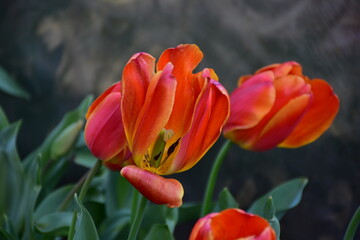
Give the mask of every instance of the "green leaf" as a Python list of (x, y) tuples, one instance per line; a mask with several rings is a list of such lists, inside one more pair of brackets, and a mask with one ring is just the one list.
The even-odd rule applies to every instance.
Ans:
[(111, 217), (106, 218), (104, 222), (102, 224), (99, 231), (100, 237), (100, 239), (113, 240), (122, 239), (119, 237), (122, 231), (130, 227), (130, 221), (131, 213), (129, 209), (122, 209), (112, 213)]
[(248, 212), (265, 217), (264, 216), (264, 207), (270, 196), (272, 196), (276, 212), (276, 217), (280, 220), (283, 215), (284, 215), (286, 211), (297, 206), (301, 199), (303, 190), (306, 185), (308, 181), (306, 178), (299, 178), (287, 182), (277, 187), (257, 200), (252, 205), (248, 210)]
[(189, 203), (184, 203), (179, 209), (179, 218), (178, 222), (180, 223), (192, 221), (197, 220), (199, 217), (201, 209), (201, 205), (198, 203), (191, 203), (187, 202)]
[(6, 115), (1, 106), (0, 107), (0, 130), (1, 130), (5, 127), (9, 125), (9, 122)]
[(36, 221), (43, 217), (44, 216), (57, 211), (63, 201), (69, 193), (73, 187), (72, 185), (67, 185), (69, 186), (64, 186), (52, 192), (48, 195), (46, 197), (38, 206), (36, 209), (34, 216), (35, 220)]
[(6, 93), (13, 96), (29, 100), (30, 98), (30, 94), (21, 87), (14, 79), (10, 77), (6, 71), (1, 67), (0, 68), (0, 90), (1, 90)]
[(68, 231), (72, 220), (73, 212), (54, 212), (40, 218), (36, 223), (36, 228), (42, 233), (46, 233), (47, 235), (56, 236), (67, 236)]
[(167, 206), (163, 206), (163, 214), (165, 219), (166, 225), (167, 225), (170, 232), (171, 233), (173, 233), (176, 225), (178, 221), (179, 216), (179, 212), (178, 208), (168, 208)]
[(271, 226), (274, 230), (276, 235), (277, 240), (281, 239), (280, 238), (280, 224), (278, 219), (275, 214), (276, 213), (274, 203), (272, 197), (270, 196), (267, 201), (264, 208), (264, 216), (267, 220)]
[(5, 240), (15, 240), (17, 239), (13, 236), (11, 234), (1, 227), (0, 228), (0, 239)]
[(106, 204), (105, 204), (107, 216), (111, 216), (115, 212), (120, 209), (131, 209), (131, 197), (134, 189), (130, 183), (116, 171), (107, 171), (106, 181), (104, 182), (105, 186), (105, 191)]
[(224, 188), (221, 192), (219, 196), (219, 199), (217, 204), (215, 207), (215, 211), (218, 212), (219, 212), (226, 209), (231, 208), (238, 208), (238, 204), (235, 199), (227, 188)]
[(75, 197), (74, 197), (76, 205), (79, 211), (79, 213), (77, 217), (77, 225), (75, 229), (75, 231), (74, 240), (81, 240), (85, 239), (90, 240), (97, 240), (99, 239), (97, 231), (94, 223), (90, 214), (80, 201), (75, 193)]
[(169, 229), (167, 225), (161, 224), (155, 224), (151, 227), (150, 231), (146, 237), (145, 240), (156, 240), (163, 239), (170, 240), (174, 240), (174, 238)]

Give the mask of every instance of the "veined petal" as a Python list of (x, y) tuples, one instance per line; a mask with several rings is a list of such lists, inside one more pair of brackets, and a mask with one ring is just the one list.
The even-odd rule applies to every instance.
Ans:
[(233, 92), (230, 97), (231, 107), (231, 114), (229, 119), (224, 127), (224, 132), (225, 134), (229, 131), (240, 129), (245, 129), (253, 127), (261, 121), (265, 115), (269, 113), (273, 106), (275, 101), (275, 88), (273, 84), (274, 76), (271, 71), (267, 71), (256, 75), (250, 78)]
[(117, 82), (110, 87), (98, 97), (95, 100), (90, 106), (86, 114), (86, 119), (90, 118), (89, 117), (92, 113), (110, 93), (121, 93), (121, 82)]
[(333, 91), (332, 87), (328, 83), (323, 80), (319, 79), (315, 79), (310, 82), (313, 94), (313, 100), (309, 109), (296, 127), (288, 137), (280, 145), (280, 147), (296, 148), (310, 143), (314, 141), (319, 137), (329, 128), (339, 109), (339, 100)]
[(167, 179), (156, 174), (150, 172), (141, 168), (131, 165), (123, 168), (120, 173), (124, 177), (143, 195), (148, 199), (153, 202), (157, 204), (167, 204), (168, 207), (178, 207), (182, 205), (182, 199), (184, 192), (183, 188), (180, 182), (174, 179)]
[(168, 63), (164, 69), (156, 74), (150, 82), (145, 97), (145, 101), (136, 121), (133, 137), (129, 142), (130, 148), (132, 151), (134, 160), (138, 166), (141, 166), (144, 154), (145, 154), (150, 146), (154, 143), (160, 132), (165, 126), (173, 109), (175, 93), (177, 84), (175, 79), (171, 73), (173, 67), (171, 63)]
[(229, 115), (229, 97), (224, 87), (217, 81), (209, 79), (209, 83), (201, 96), (200, 96), (196, 105), (193, 122), (189, 131), (182, 139), (180, 143), (180, 148), (167, 173), (168, 174), (184, 171), (190, 168), (200, 160), (201, 158), (214, 143), (218, 138), (221, 132), (222, 127)]
[(91, 152), (98, 158), (106, 161), (114, 157), (120, 152), (127, 146), (127, 142), (125, 136), (124, 129), (122, 125), (122, 120), (120, 108), (121, 94), (120, 92), (112, 92), (104, 98), (102, 94), (102, 101), (95, 102), (96, 108), (91, 110), (91, 114), (89, 115), (86, 123), (84, 136), (87, 144)]
[(126, 136), (129, 142), (131, 142), (134, 136), (136, 122), (142, 108), (145, 102), (145, 98), (150, 81), (154, 75), (155, 59), (151, 55), (144, 53), (138, 53), (132, 57), (124, 68), (122, 78), (122, 86), (123, 94), (121, 104), (121, 108), (124, 127)]
[(172, 129), (175, 134), (173, 138), (177, 139), (185, 134), (189, 128), (192, 120), (192, 116), (196, 99), (194, 96), (192, 82), (193, 76), (192, 72), (202, 59), (203, 55), (199, 48), (193, 44), (184, 44), (176, 47), (165, 50), (160, 57), (157, 64), (157, 69), (162, 70), (168, 62), (171, 62), (174, 66), (172, 73), (175, 77), (177, 82), (177, 86), (173, 111), (166, 127), (168, 129)]
[(311, 102), (312, 95), (308, 94), (305, 94), (301, 96), (293, 99), (278, 112), (273, 117), (266, 125), (262, 131), (258, 138), (251, 148), (252, 149), (258, 151), (263, 151), (268, 150), (275, 147), (285, 139), (294, 129), (304, 115), (308, 108)]

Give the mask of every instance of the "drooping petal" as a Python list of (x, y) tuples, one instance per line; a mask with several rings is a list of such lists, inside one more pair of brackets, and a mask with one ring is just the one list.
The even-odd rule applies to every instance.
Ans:
[(138, 166), (142, 166), (143, 155), (147, 152), (148, 148), (154, 143), (160, 132), (166, 124), (173, 110), (174, 100), (177, 83), (176, 80), (171, 73), (173, 67), (170, 62), (163, 70), (157, 73), (150, 82), (145, 97), (145, 101), (139, 114), (138, 115), (135, 125), (133, 137), (129, 142), (130, 148), (133, 153), (133, 158)]
[(121, 104), (121, 108), (123, 120), (126, 136), (129, 142), (132, 142), (133, 137), (136, 130), (135, 127), (136, 122), (144, 103), (145, 103), (145, 98), (148, 86), (155, 73), (154, 74), (155, 63), (155, 59), (151, 55), (144, 53), (138, 53), (132, 57), (124, 68), (122, 78), (122, 86), (123, 94)]
[(319, 79), (315, 79), (310, 82), (313, 94), (313, 100), (309, 109), (296, 127), (288, 137), (280, 145), (280, 147), (296, 148), (310, 143), (314, 141), (319, 137), (329, 128), (339, 109), (339, 100), (333, 91), (332, 87), (328, 83), (323, 80)]
[(120, 109), (121, 93), (119, 92), (113, 92), (105, 97), (101, 96), (102, 102), (95, 101), (96, 108), (88, 109), (92, 112), (88, 117), (84, 135), (87, 145), (94, 156), (105, 161), (111, 159), (124, 149), (127, 145), (123, 126), (122, 125), (122, 118)]
[(131, 165), (123, 168), (120, 173), (124, 177), (142, 194), (148, 199), (153, 202), (157, 204), (167, 204), (168, 207), (178, 207), (182, 205), (182, 199), (184, 192), (183, 188), (180, 182), (174, 179), (167, 179), (156, 174), (150, 172), (141, 168)]
[(193, 121), (190, 130), (182, 139), (180, 143), (180, 148), (167, 173), (168, 174), (184, 171), (190, 168), (200, 160), (201, 158), (214, 143), (218, 138), (221, 132), (222, 127), (229, 115), (229, 97), (224, 87), (218, 82), (208, 78), (209, 83), (203, 93), (199, 98), (197, 102)]
[(162, 70), (169, 61), (175, 66), (172, 73), (175, 77), (177, 82), (177, 86), (173, 111), (166, 127), (168, 129), (172, 129), (174, 133), (174, 138), (177, 139), (186, 133), (190, 126), (192, 120), (192, 116), (196, 99), (194, 96), (192, 82), (193, 76), (192, 72), (202, 59), (203, 55), (199, 48), (193, 44), (185, 44), (165, 50), (160, 57), (157, 64), (157, 69)]
[(274, 76), (271, 71), (267, 71), (262, 73), (255, 75), (249, 79), (239, 87), (232, 93), (230, 97), (231, 107), (231, 115), (229, 119), (224, 127), (224, 134), (226, 135), (227, 132), (239, 129), (245, 129), (253, 127), (260, 122), (260, 121), (265, 115), (269, 113), (275, 101), (275, 88), (273, 84)]

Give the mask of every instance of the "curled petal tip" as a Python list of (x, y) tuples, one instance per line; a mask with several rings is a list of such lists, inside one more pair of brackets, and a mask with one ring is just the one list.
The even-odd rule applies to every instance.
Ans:
[(182, 204), (182, 199), (184, 192), (183, 188), (180, 182), (174, 179), (168, 179), (158, 175), (146, 170), (140, 168), (134, 165), (130, 165), (125, 167), (120, 171), (121, 175), (129, 181), (141, 194), (154, 203), (159, 204), (165, 204), (171, 208), (176, 207), (180, 207)]

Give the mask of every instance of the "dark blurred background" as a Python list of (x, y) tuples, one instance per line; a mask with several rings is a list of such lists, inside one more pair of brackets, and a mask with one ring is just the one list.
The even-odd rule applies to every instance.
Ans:
[[(360, 0), (300, 0), (296, 1), (278, 0), (270, 1), (262, 0), (49, 0), (1, 0), (0, 5), (0, 65), (32, 95), (30, 101), (20, 100), (0, 93), (0, 102), (11, 121), (23, 119), (18, 144), (22, 157), (37, 147), (66, 112), (76, 107), (83, 97), (91, 93), (97, 95), (120, 78), (123, 66), (132, 54), (141, 51), (149, 52), (156, 57), (165, 49), (183, 43), (195, 43), (201, 48), (205, 55), (200, 67), (211, 67), (215, 69), (221, 81), (230, 92), (234, 89), (239, 76), (251, 73), (262, 66), (277, 62), (295, 60), (302, 64), (305, 74), (311, 78), (324, 78), (331, 84), (341, 100), (340, 111), (331, 128), (316, 142), (299, 149), (276, 149), (262, 153), (249, 152), (233, 146), (221, 170), (215, 196), (226, 185), (236, 197), (241, 207), (246, 209), (255, 199), (286, 180), (301, 176), (309, 177), (309, 182), (300, 205), (285, 216), (281, 222), (282, 239), (302, 240), (307, 239), (334, 240), (342, 238), (349, 220), (360, 203), (360, 33)], [(210, 152), (193, 169), (175, 176), (184, 183), (186, 201), (200, 201), (207, 176), (214, 156), (221, 144), (221, 139)], [(176, 231), (179, 236), (186, 236), (190, 230), (187, 226), (180, 226)], [(78, 179), (78, 172), (73, 172), (74, 179)]]

